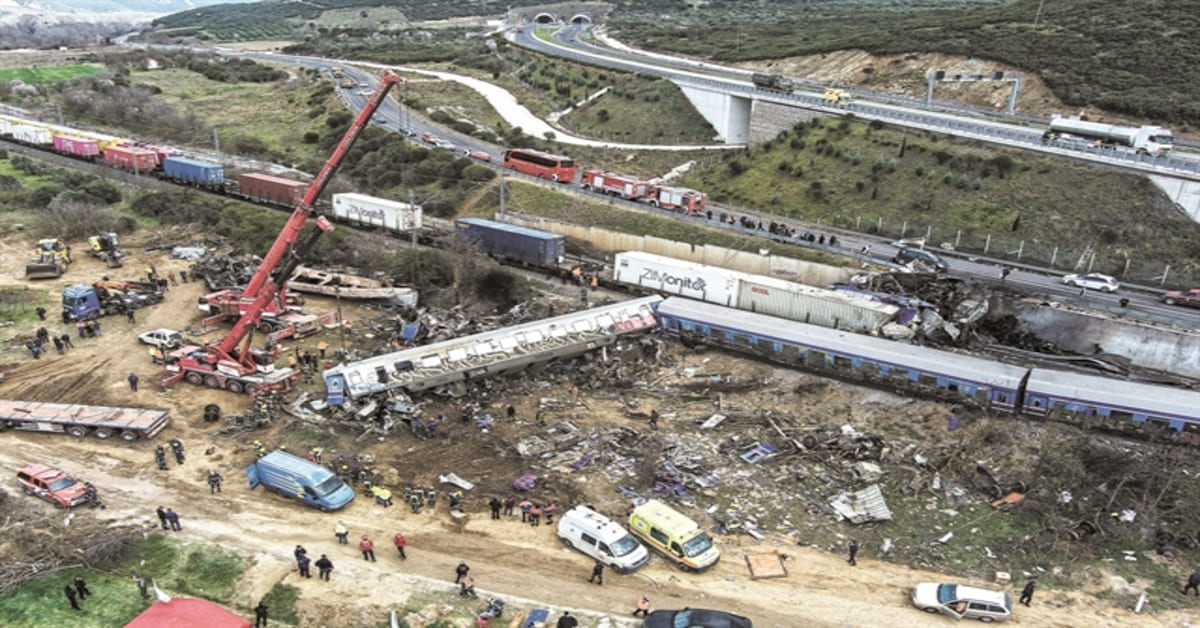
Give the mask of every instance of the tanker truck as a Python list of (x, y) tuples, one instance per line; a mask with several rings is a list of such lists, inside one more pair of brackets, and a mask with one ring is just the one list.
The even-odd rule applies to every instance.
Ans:
[(1068, 117), (1056, 116), (1051, 119), (1048, 130), (1043, 134), (1043, 142), (1071, 138), (1077, 138), (1090, 141), (1097, 147), (1114, 149), (1119, 148), (1128, 148), (1145, 155), (1162, 156), (1169, 152), (1173, 144), (1173, 137), (1170, 130), (1159, 126), (1147, 125), (1139, 127), (1132, 127), (1087, 121), (1077, 116)]

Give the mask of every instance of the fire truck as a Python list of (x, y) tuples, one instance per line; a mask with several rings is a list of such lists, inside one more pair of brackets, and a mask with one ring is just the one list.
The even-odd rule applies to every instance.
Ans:
[(580, 185), (586, 189), (648, 204), (652, 206), (691, 215), (703, 213), (706, 209), (708, 195), (688, 188), (665, 186), (640, 180), (635, 177), (596, 170), (590, 170), (583, 173)]
[(291, 368), (277, 369), (273, 363), (279, 345), (270, 341), (265, 349), (252, 346), (253, 332), (261, 326), (265, 312), (287, 313), (286, 282), (300, 262), (323, 233), (332, 229), (332, 224), (322, 216), (315, 217), (315, 227), (301, 237), (307, 222), (315, 214), (314, 205), (344, 157), (393, 87), (404, 79), (393, 72), (387, 71), (292, 213), (251, 279), (242, 290), (225, 290), (205, 296), (206, 300), (217, 307), (221, 313), (240, 312), (240, 316), (229, 334), (217, 342), (202, 346), (187, 344), (164, 357), (168, 374), (160, 380), (164, 387), (183, 379), (193, 384), (226, 389), (232, 392), (254, 394), (264, 390), (290, 390), (300, 375)]

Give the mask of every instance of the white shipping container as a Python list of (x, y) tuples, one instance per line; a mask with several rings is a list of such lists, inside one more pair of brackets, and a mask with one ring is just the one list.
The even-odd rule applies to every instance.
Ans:
[(882, 325), (892, 320), (901, 308), (849, 294), (786, 281), (771, 277), (747, 275), (739, 281), (737, 308), (744, 310), (830, 328), (865, 333), (877, 331)]
[(353, 224), (378, 227), (393, 232), (401, 232), (420, 228), (422, 224), (422, 206), (404, 203), (356, 193), (333, 194), (332, 200), (334, 216)]
[(707, 266), (676, 259), (642, 252), (631, 251), (617, 254), (614, 261), (614, 279), (620, 282), (643, 287), (665, 293), (704, 301), (728, 307), (736, 307), (737, 287), (741, 273), (717, 267)]
[(14, 139), (25, 143), (39, 145), (52, 144), (52, 135), (49, 130), (42, 128), (23, 125), (14, 125), (10, 131)]

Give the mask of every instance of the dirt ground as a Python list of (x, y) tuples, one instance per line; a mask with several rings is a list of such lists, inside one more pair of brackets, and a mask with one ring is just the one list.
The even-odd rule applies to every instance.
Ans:
[[(501, 422), (488, 434), (452, 419), (434, 440), (417, 440), (407, 432), (355, 441), (355, 433), (279, 417), (270, 428), (232, 438), (215, 435), (219, 425), (201, 421), (203, 405), (218, 402), (226, 414), (240, 412), (248, 401), (232, 394), (178, 384), (163, 393), (153, 383), (158, 372), (134, 334), (148, 328), (198, 324), (195, 303), (204, 290), (201, 282), (172, 287), (164, 303), (139, 311), (136, 326), (117, 318), (105, 319), (103, 338), (82, 340), (65, 356), (50, 355), (36, 361), (17, 349), (2, 355), (6, 376), (0, 395), (16, 399), (167, 408), (173, 424), (154, 442), (127, 443), (72, 439), (64, 435), (5, 433), (0, 459), (7, 474), (30, 462), (49, 462), (96, 483), (110, 507), (76, 514), (155, 529), (155, 505), (172, 507), (181, 514), (183, 541), (221, 545), (251, 558), (238, 601), (244, 613), (280, 579), (301, 589), (298, 606), (304, 626), (372, 626), (384, 620), (384, 610), (417, 601), (435, 615), (441, 600), (454, 601), (451, 575), (460, 559), (469, 563), (483, 596), (498, 595), (514, 603), (582, 612), (585, 626), (610, 625), (599, 618), (611, 614), (616, 625), (634, 625), (628, 617), (637, 595), (648, 594), (656, 608), (717, 607), (751, 616), (759, 627), (894, 625), (898, 627), (952, 624), (952, 620), (927, 616), (912, 608), (906, 596), (915, 581), (954, 579), (874, 559), (868, 551), (852, 569), (840, 553), (801, 545), (791, 537), (770, 534), (760, 543), (745, 535), (716, 535), (723, 559), (704, 574), (683, 573), (658, 558), (632, 576), (611, 575), (603, 587), (587, 583), (591, 561), (562, 547), (550, 526), (528, 527), (513, 520), (489, 521), (486, 504), (490, 494), (506, 495), (512, 479), (535, 468), (535, 461), (516, 456), (511, 445), (532, 431), (530, 421), (539, 399), (570, 397), (567, 387), (552, 377), (521, 387), (500, 385), (498, 402), (517, 406), (517, 422)], [(459, 532), (441, 499), (437, 512), (412, 513), (402, 505), (385, 509), (360, 498), (342, 513), (322, 514), (245, 485), (242, 469), (252, 460), (251, 439), (298, 450), (321, 443), (327, 457), (343, 453), (371, 453), (388, 486), (411, 480), (429, 486), (436, 474), (453, 472), (477, 484), (464, 501), (470, 520)], [(642, 392), (583, 387), (573, 407), (548, 418), (568, 419), (583, 429), (622, 427), (648, 437), (644, 421), (627, 417), (626, 411), (664, 407), (663, 431), (691, 435), (699, 432), (685, 417), (712, 413), (711, 401), (647, 399)], [(1018, 608), (1015, 624), (1043, 626), (1194, 626), (1196, 616), (1179, 611), (1139, 616), (1082, 593), (1040, 590), (1032, 608)], [(620, 516), (627, 502), (613, 488), (629, 478), (599, 461), (576, 472), (565, 459), (543, 475), (533, 499), (556, 500), (562, 510), (576, 503), (590, 503), (612, 516)], [(74, 282), (138, 276), (150, 262), (162, 273), (184, 269), (188, 263), (143, 250), (164, 241), (187, 242), (187, 233), (158, 232), (126, 238), (134, 258), (114, 272), (82, 254), (61, 280), (33, 284), (31, 289), (47, 291), (46, 306), (54, 313), (60, 288)], [(686, 354), (669, 344), (674, 368), (639, 371), (636, 376), (651, 383), (688, 378), (689, 368), (711, 373), (736, 373), (791, 388), (804, 376), (714, 352)], [(823, 399), (806, 402), (807, 412), (857, 424), (866, 414), (845, 408), (874, 404), (889, 411), (922, 416), (945, 411), (935, 403), (909, 403), (887, 394), (835, 383)], [(300, 542), (313, 554), (328, 553), (336, 565), (332, 583), (302, 579), (292, 572), (291, 549)], [(19, 273), (32, 243), (10, 236), (0, 246), (0, 285), (27, 285)], [(742, 557), (772, 550), (786, 555), (787, 577), (752, 581)], [(337, 520), (344, 520), (354, 540), (366, 533), (379, 545), (379, 563), (364, 562), (353, 545), (336, 546), (331, 533)], [(169, 438), (180, 438), (189, 452), (188, 462), (164, 472), (153, 468), (153, 447)], [(792, 396), (765, 396), (758, 388), (723, 394), (725, 407), (764, 407), (794, 404)], [(401, 530), (409, 537), (410, 559), (402, 563), (387, 544), (392, 534)], [(226, 477), (224, 492), (210, 497), (204, 478), (210, 468)], [(343, 304), (343, 315), (352, 320), (378, 313)], [(4, 329), (5, 337), (33, 334), (34, 324)], [(125, 377), (132, 371), (142, 376), (141, 391), (130, 392)], [(357, 326), (348, 344), (368, 341), (368, 326)], [(426, 410), (455, 416), (450, 406), (435, 400)], [(313, 302), (309, 308), (323, 312), (334, 304)], [(320, 336), (303, 341), (311, 348)], [(50, 508), (31, 501), (28, 508)]]

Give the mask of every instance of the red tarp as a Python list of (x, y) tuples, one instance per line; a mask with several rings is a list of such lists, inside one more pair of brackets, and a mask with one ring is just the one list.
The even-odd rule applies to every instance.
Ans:
[(221, 607), (206, 600), (191, 598), (174, 598), (169, 602), (156, 602), (127, 625), (126, 628), (250, 628), (252, 624), (250, 620), (244, 619)]

